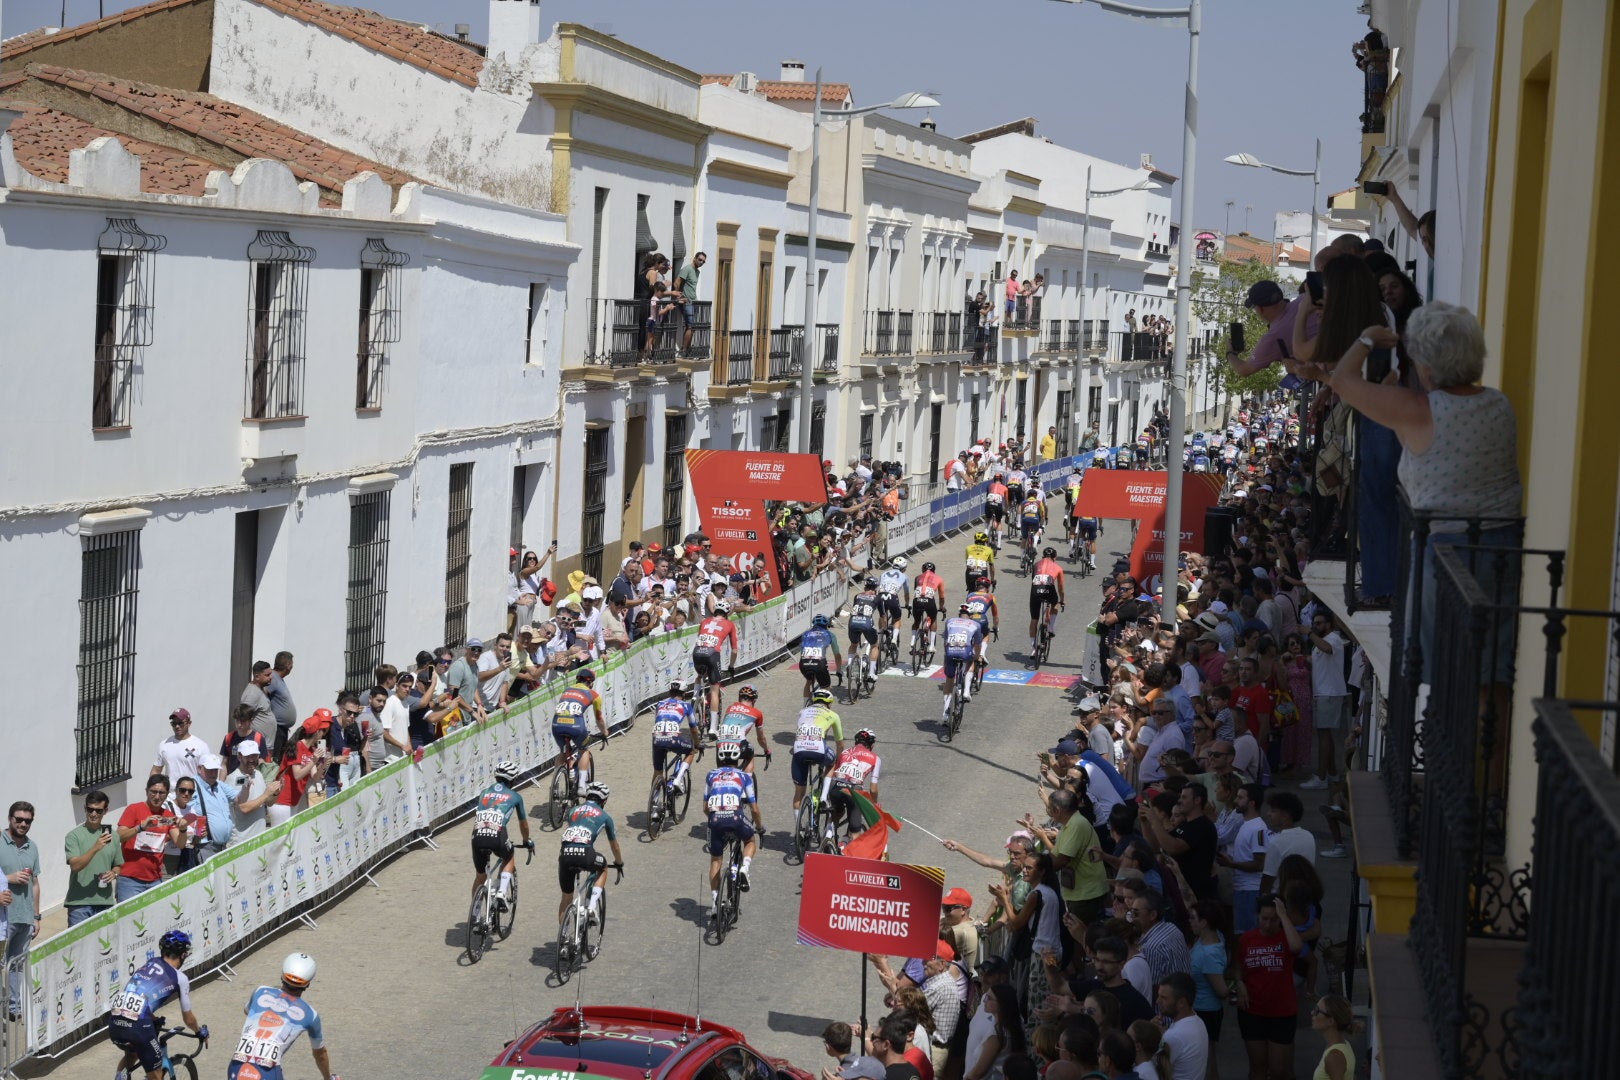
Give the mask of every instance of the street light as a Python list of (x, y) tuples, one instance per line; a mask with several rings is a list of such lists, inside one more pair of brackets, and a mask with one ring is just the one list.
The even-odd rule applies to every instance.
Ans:
[[(1193, 235), (1192, 216), (1194, 204), (1198, 103), (1197, 94), (1199, 48), (1203, 0), (1187, 0), (1186, 7), (1152, 8), (1111, 0), (1089, 0), (1108, 12), (1142, 20), (1175, 22), (1186, 26), (1189, 37), (1188, 68), (1184, 95), (1183, 172), (1179, 211), (1180, 245), (1178, 255), (1174, 345), (1169, 393), (1171, 407), (1166, 486), (1164, 559), (1161, 576), (1164, 582), (1162, 620), (1171, 627), (1177, 623), (1176, 567), (1180, 553), (1180, 533), (1183, 498), (1182, 462), (1185, 445), (1187, 357), (1190, 332), (1192, 245), (1188, 242)], [(1087, 0), (1056, 0), (1076, 4)]]
[(811, 453), (811, 417), (814, 388), (815, 342), (817, 290), (817, 226), (819, 202), (820, 147), (819, 132), (823, 117), (848, 118), (887, 109), (934, 108), (941, 104), (928, 92), (909, 92), (888, 103), (856, 108), (823, 110), (821, 106), (822, 71), (817, 67), (812, 115), (812, 150), (810, 184), (807, 218), (807, 271), (805, 275), (805, 346), (801, 355), (800, 396), (798, 423), (798, 452)]
[(1311, 204), (1311, 231), (1310, 258), (1314, 260), (1317, 251), (1318, 235), (1317, 209), (1320, 183), (1321, 143), (1319, 138), (1315, 142), (1315, 163), (1312, 170), (1296, 170), (1270, 164), (1262, 161), (1251, 154), (1241, 153), (1227, 156), (1224, 160), (1227, 164), (1264, 169), (1284, 175), (1303, 177), (1308, 176), (1313, 179), (1313, 192)]

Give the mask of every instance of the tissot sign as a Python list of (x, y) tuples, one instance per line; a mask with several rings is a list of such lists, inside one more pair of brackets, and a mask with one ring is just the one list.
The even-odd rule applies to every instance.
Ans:
[[(1149, 527), (1138, 529), (1131, 555), (1131, 574), (1143, 583), (1162, 573), (1167, 472), (1096, 469), (1086, 470), (1075, 505), (1074, 516), (1114, 519), (1137, 519)], [(1223, 480), (1218, 474), (1184, 473), (1181, 531), (1181, 550), (1202, 551), (1205, 512), (1218, 502)]]
[(728, 561), (736, 569), (744, 569), (756, 554), (763, 554), (770, 585), (763, 595), (777, 595), (784, 587), (777, 579), (765, 503), (772, 500), (819, 504), (826, 501), (826, 487), (820, 459), (815, 455), (696, 449), (686, 450), (687, 469), (703, 532), (713, 541), (712, 553)]
[(797, 940), (801, 943), (862, 952), (920, 958), (935, 955), (944, 873), (939, 868), (818, 854), (809, 854), (805, 860)]

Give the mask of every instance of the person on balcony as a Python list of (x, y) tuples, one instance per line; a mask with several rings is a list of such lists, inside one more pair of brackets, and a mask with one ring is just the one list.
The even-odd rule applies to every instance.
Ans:
[(1015, 315), (1017, 300), (1020, 294), (1021, 288), (1018, 278), (1018, 273), (1015, 269), (1009, 271), (1005, 286), (1005, 315), (1009, 320)]

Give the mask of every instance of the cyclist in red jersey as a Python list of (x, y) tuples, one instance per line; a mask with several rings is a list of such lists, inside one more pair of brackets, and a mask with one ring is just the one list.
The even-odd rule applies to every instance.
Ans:
[(1064, 573), (1056, 558), (1057, 552), (1053, 547), (1046, 547), (1042, 553), (1042, 557), (1034, 568), (1031, 579), (1030, 608), (1030, 622), (1031, 654), (1034, 654), (1037, 642), (1037, 622), (1042, 602), (1049, 604), (1048, 629), (1049, 636), (1054, 636), (1057, 610), (1066, 604)]
[(937, 618), (940, 612), (945, 610), (946, 598), (944, 582), (937, 573), (935, 564), (930, 561), (923, 564), (922, 571), (914, 580), (912, 608), (914, 635), (924, 623), (927, 634), (926, 652), (931, 658), (935, 651)]
[(737, 627), (728, 617), (730, 604), (722, 599), (715, 606), (715, 614), (703, 619), (700, 624), (692, 656), (694, 668), (708, 683), (708, 716), (718, 716), (721, 698), (722, 649), (728, 642), (731, 647), (734, 667), (738, 646)]
[(754, 748), (747, 740), (751, 732), (757, 740), (760, 750), (768, 761), (772, 755), (763, 731), (764, 715), (757, 705), (758, 692), (753, 685), (744, 685), (739, 689), (736, 701), (730, 705), (719, 721), (718, 739), (720, 743), (738, 743), (741, 748), (742, 770), (753, 775)]
[(1009, 491), (1003, 480), (1003, 474), (998, 470), (993, 477), (986, 493), (986, 517), (989, 524), (989, 530), (995, 539), (995, 547), (1000, 548), (1006, 515), (1008, 511)]

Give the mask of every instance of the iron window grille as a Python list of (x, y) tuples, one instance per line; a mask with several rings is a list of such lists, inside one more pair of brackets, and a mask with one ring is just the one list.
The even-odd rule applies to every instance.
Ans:
[(467, 615), (469, 606), (468, 583), (470, 560), (470, 522), (472, 514), (472, 485), (473, 463), (451, 464), (449, 476), (449, 498), (446, 535), (447, 541), (445, 592), (444, 640), (447, 645), (458, 646), (465, 642), (467, 631)]
[(860, 453), (865, 456), (873, 456), (875, 422), (873, 414), (868, 413), (860, 416), (858, 442)]
[(382, 238), (368, 238), (361, 252), (358, 327), (356, 409), (380, 409), (384, 373), (388, 360), (388, 347), (401, 339), (401, 269), (410, 262), (407, 254), (390, 249)]
[(673, 270), (677, 274), (684, 268), (687, 256), (684, 221), (685, 203), (678, 200), (674, 202), (672, 221), (671, 261)]
[(586, 435), (586, 458), (582, 504), (582, 568), (587, 576), (602, 577), (607, 494), (609, 430), (606, 426), (588, 429)]
[(790, 439), (792, 430), (793, 416), (791, 408), (783, 408), (778, 411), (773, 451), (779, 453), (788, 453), (790, 448)]
[(351, 503), (348, 555), (348, 582), (346, 624), (345, 687), (358, 693), (374, 684), (376, 666), (381, 663), (384, 651), (391, 491), (383, 490), (355, 496)]
[(663, 543), (666, 550), (674, 550), (680, 542), (683, 532), (685, 485), (685, 455), (687, 435), (687, 414), (666, 415), (665, 431)]
[(130, 778), (137, 615), (140, 530), (132, 530), (85, 538), (81, 559), (80, 633), (78, 676), (75, 785), (79, 792)]
[(809, 452), (819, 459), (823, 458), (824, 446), (824, 434), (826, 414), (826, 403), (816, 403), (812, 408), (810, 420), (809, 443)]
[(98, 239), (92, 425), (96, 430), (130, 426), (135, 366), (152, 340), (155, 269), (155, 254), (166, 247), (166, 238), (145, 232), (131, 218), (107, 218), (107, 227)]
[(250, 277), (246, 401), (246, 416), (251, 419), (279, 419), (302, 416), (304, 411), (303, 394), (306, 360), (308, 270), (315, 250), (294, 243), (285, 230), (261, 230), (247, 249)]

